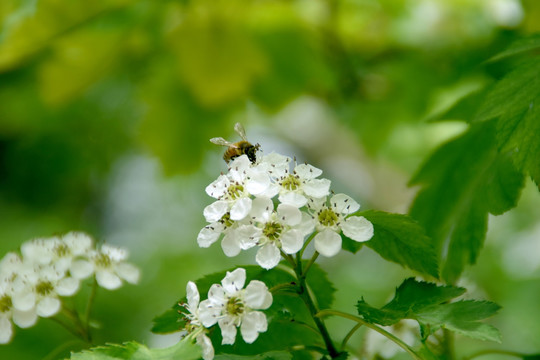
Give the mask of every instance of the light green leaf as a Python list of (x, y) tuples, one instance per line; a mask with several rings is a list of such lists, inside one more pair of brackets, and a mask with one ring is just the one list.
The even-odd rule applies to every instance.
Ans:
[(421, 225), (411, 218), (405, 215), (388, 213), (377, 211), (364, 211), (356, 214), (363, 216), (373, 224), (374, 228), (374, 235), (372, 239), (364, 243), (354, 243), (360, 246), (363, 244), (374, 250), (387, 260), (395, 262), (401, 265), (434, 277), (438, 278), (438, 266), (436, 253), (431, 240), (426, 234)]
[(273, 351), (271, 352), (263, 353), (255, 355), (245, 356), (229, 354), (223, 354), (215, 356), (215, 360), (292, 360), (292, 354), (288, 352)]
[(512, 56), (540, 48), (540, 33), (537, 33), (530, 36), (523, 38), (521, 38), (512, 43), (507, 49), (494, 56), (487, 61), (493, 62)]
[(319, 309), (327, 309), (331, 307), (334, 300), (334, 294), (336, 290), (332, 283), (328, 278), (327, 274), (318, 264), (314, 263), (311, 267), (307, 275), (306, 280), (307, 283), (315, 297)]

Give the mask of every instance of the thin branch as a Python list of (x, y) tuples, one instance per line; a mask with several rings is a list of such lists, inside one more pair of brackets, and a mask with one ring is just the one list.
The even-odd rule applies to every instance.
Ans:
[(355, 332), (361, 327), (364, 325), (361, 323), (357, 323), (347, 334), (343, 340), (340, 349), (342, 351), (344, 351), (347, 343)]
[(506, 350), (492, 349), (485, 349), (487, 350), (482, 350), (472, 354), (463, 358), (463, 360), (470, 360), (474, 358), (479, 357), (486, 355), (493, 354), (506, 355), (513, 356), (519, 358), (523, 358), (528, 355), (519, 352)]

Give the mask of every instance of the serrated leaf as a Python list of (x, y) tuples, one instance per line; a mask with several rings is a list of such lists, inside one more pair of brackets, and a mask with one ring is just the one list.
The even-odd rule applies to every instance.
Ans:
[(520, 54), (533, 50), (540, 49), (540, 32), (527, 37), (519, 39), (515, 41), (506, 49), (488, 60), (490, 62), (501, 60), (501, 59)]
[(372, 307), (363, 300), (358, 301), (357, 306), (358, 312), (366, 321), (386, 326), (392, 325), (403, 319), (416, 319), (422, 327), (423, 332), (428, 331), (432, 332), (442, 327), (455, 332), (471, 337), (484, 340), (500, 341), (500, 335), (497, 329), (489, 325), (478, 322), (495, 314), (500, 308), (497, 304), (486, 301), (462, 301), (450, 303), (448, 301), (463, 294), (465, 289), (452, 286), (439, 286), (435, 284), (417, 281), (409, 277), (397, 288), (394, 298), (380, 309)]
[(70, 359), (73, 360), (170, 360), (176, 359), (189, 360), (195, 360), (200, 359), (201, 354), (201, 350), (199, 346), (187, 340), (183, 340), (172, 346), (167, 348), (151, 349), (141, 344), (134, 342), (130, 342), (120, 345), (114, 344), (93, 348), (89, 350), (84, 350), (79, 353), (72, 353)]
[(377, 211), (364, 211), (356, 214), (363, 216), (373, 224), (374, 228), (374, 235), (372, 239), (364, 243), (356, 243), (366, 245), (374, 250), (387, 260), (395, 262), (401, 265), (431, 276), (438, 277), (438, 271), (437, 256), (431, 240), (426, 234), (421, 225), (411, 218), (405, 215), (388, 213)]
[[(488, 122), (472, 124), (467, 132), (443, 145), (436, 150), (409, 183), (424, 185), (416, 197), (410, 211), (410, 215), (424, 226), (428, 235), (432, 237), (436, 251), (441, 255), (443, 267), (441, 275), (448, 282), (454, 282), (459, 276), (466, 265), (474, 263), (481, 248), (485, 237), (488, 212), (500, 214), (515, 206), (524, 183), (523, 174), (515, 168), (508, 154), (502, 154), (497, 151), (495, 124), (492, 120)], [(445, 249), (445, 242), (449, 237), (450, 241)], [(447, 258), (442, 258), (445, 253)]]
[(319, 310), (330, 308), (334, 300), (334, 294), (336, 290), (332, 283), (328, 278), (327, 274), (319, 265), (314, 263), (311, 267), (307, 275), (306, 280), (307, 283), (315, 297)]

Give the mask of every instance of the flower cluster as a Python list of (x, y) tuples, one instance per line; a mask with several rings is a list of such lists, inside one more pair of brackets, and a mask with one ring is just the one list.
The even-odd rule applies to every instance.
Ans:
[(188, 282), (186, 289), (188, 303), (183, 306), (189, 312), (184, 314), (187, 324), (185, 328), (189, 337), (196, 340), (197, 344), (201, 346), (204, 360), (211, 360), (214, 356), (214, 351), (212, 343), (207, 335), (207, 330), (217, 323), (220, 328), (222, 336), (222, 344), (234, 345), (238, 326), (243, 339), (247, 343), (253, 343), (258, 337), (259, 333), (267, 331), (267, 322), (266, 315), (260, 311), (269, 308), (272, 303), (272, 296), (264, 282), (253, 280), (244, 288), (246, 277), (246, 271), (242, 268), (238, 268), (231, 272), (228, 272), (220, 284), (213, 284), (210, 288), (207, 299), (200, 302), (200, 296), (196, 285), (192, 282)]
[(296, 254), (304, 245), (306, 237), (313, 235), (315, 250), (327, 257), (335, 256), (341, 248), (341, 231), (346, 236), (358, 242), (368, 241), (373, 235), (373, 225), (362, 216), (351, 215), (360, 208), (359, 204), (350, 197), (344, 194), (331, 195), (330, 190), (330, 179), (319, 178), (323, 171), (308, 164), (296, 164), (291, 172), (291, 158), (275, 153), (271, 153), (252, 163), (246, 155), (239, 156), (229, 163), (228, 174), (222, 174), (206, 188), (206, 193), (217, 200), (204, 209), (204, 215), (209, 224), (202, 229), (197, 238), (199, 246), (207, 247), (222, 238), (221, 245), (225, 254), (230, 257), (237, 255), (241, 251), (257, 246), (256, 262), (263, 268), (270, 269), (278, 265), (282, 255)]
[(8, 343), (13, 335), (13, 329), (12, 322), (23, 328), (32, 327), (39, 317), (50, 317), (58, 313), (62, 306), (60, 297), (71, 296), (77, 292), (81, 281), (94, 275), (98, 285), (111, 290), (122, 286), (122, 280), (135, 284), (139, 278), (139, 270), (134, 266), (125, 262), (127, 255), (126, 250), (105, 244), (100, 247), (96, 248), (91, 238), (87, 234), (76, 232), (71, 232), (61, 237), (41, 238), (32, 240), (25, 243), (21, 246), (21, 254), (12, 252), (5, 255), (0, 262), (0, 344)]

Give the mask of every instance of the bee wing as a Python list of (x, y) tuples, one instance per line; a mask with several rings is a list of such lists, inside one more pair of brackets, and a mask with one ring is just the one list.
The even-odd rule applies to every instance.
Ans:
[(234, 127), (234, 130), (239, 134), (242, 139), (242, 140), (247, 141), (247, 138), (245, 130), (241, 123), (236, 123)]
[(217, 145), (226, 146), (237, 148), (237, 147), (235, 144), (228, 141), (220, 137), (215, 137), (217, 138), (211, 138), (210, 141), (211, 142)]

